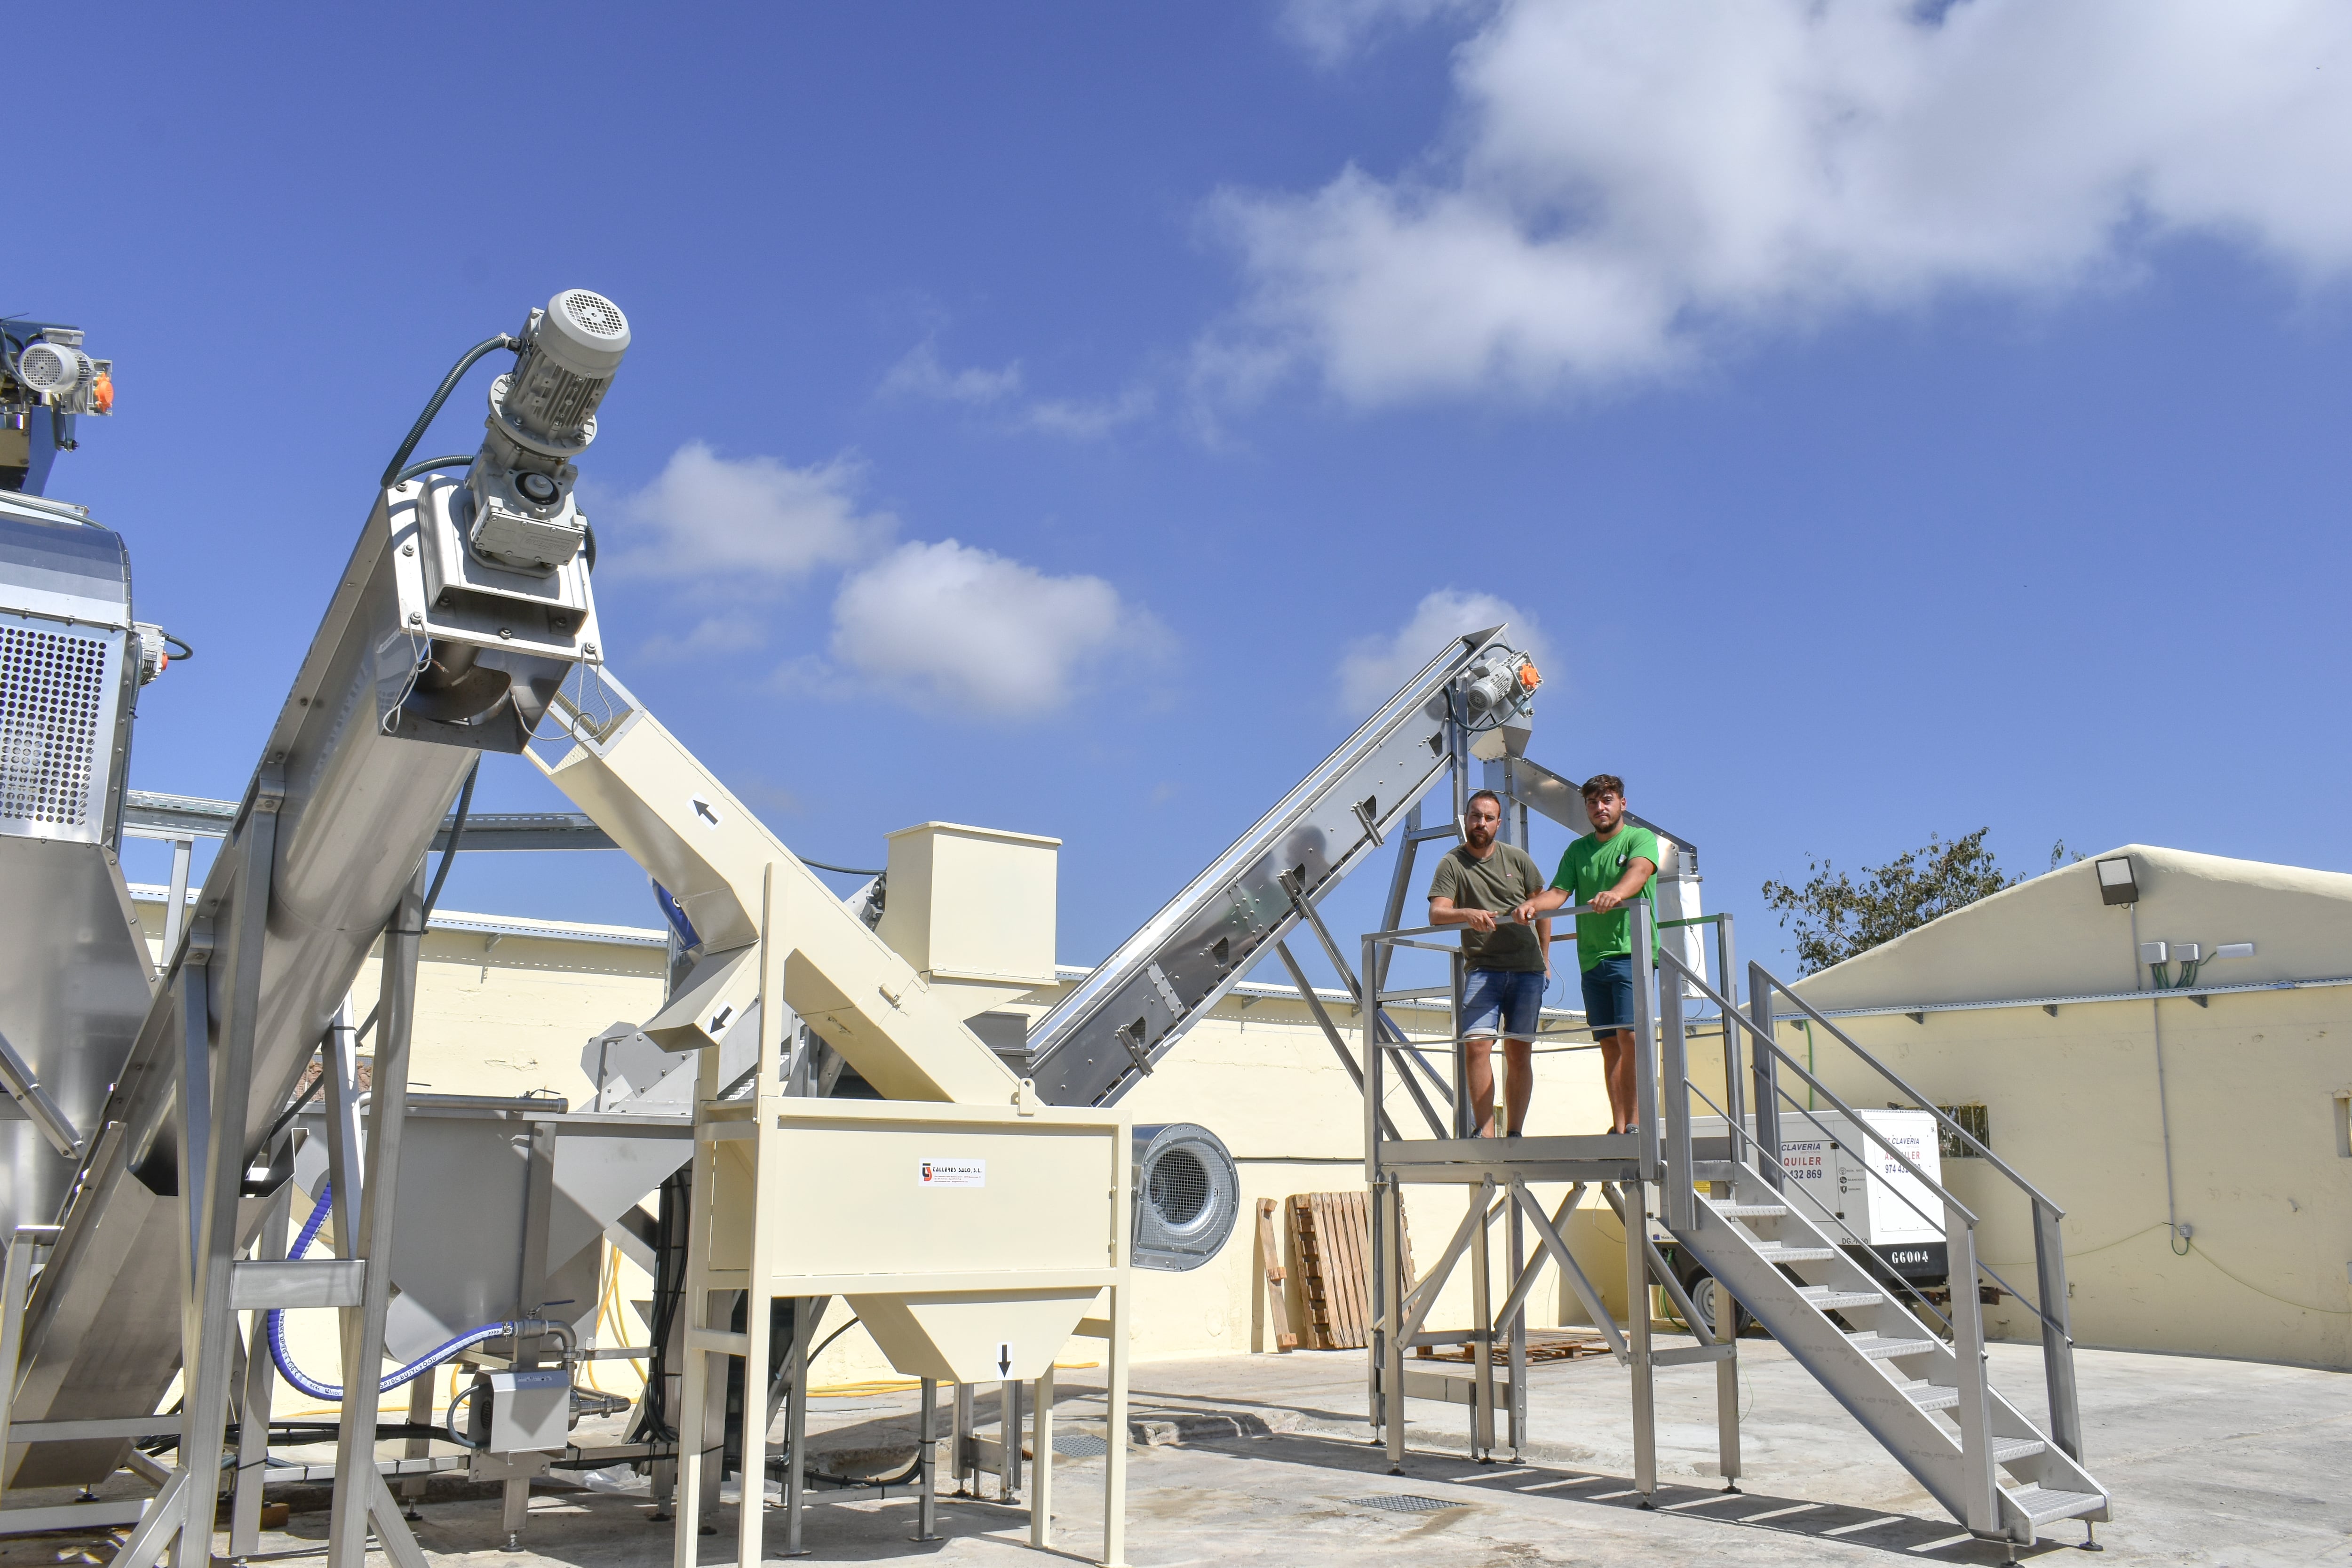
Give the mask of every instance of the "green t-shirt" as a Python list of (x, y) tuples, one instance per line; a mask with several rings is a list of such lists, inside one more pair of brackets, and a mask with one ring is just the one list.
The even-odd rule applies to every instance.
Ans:
[[(1458, 846), (1442, 858), (1429, 889), (1429, 897), (1447, 897), (1456, 908), (1483, 910), (1502, 916), (1542, 889), (1542, 874), (1537, 862), (1522, 849), (1498, 842), (1484, 860), (1469, 855), (1466, 846)], [(1546, 960), (1533, 925), (1502, 921), (1490, 933), (1463, 929), (1460, 944), (1468, 968), (1541, 973)]]
[[(1565, 852), (1550, 886), (1570, 892), (1571, 905), (1583, 906), (1617, 885), (1633, 858), (1647, 858), (1654, 868), (1662, 863), (1661, 847), (1654, 831), (1627, 821), (1606, 841), (1590, 834), (1575, 840)], [(1576, 921), (1580, 969), (1589, 971), (1603, 959), (1632, 953), (1626, 917), (1621, 910), (1580, 917)], [(1654, 896), (1655, 873), (1643, 886), (1638, 896), (1651, 904), (1653, 959), (1657, 949)]]

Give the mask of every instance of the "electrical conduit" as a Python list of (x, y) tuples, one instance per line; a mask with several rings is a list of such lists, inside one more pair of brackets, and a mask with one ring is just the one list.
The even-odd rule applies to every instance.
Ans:
[[(381, 1393), (389, 1393), (465, 1350), (488, 1340), (522, 1332), (528, 1325), (512, 1321), (500, 1321), (483, 1325), (460, 1334), (383, 1378), (379, 1387)], [(289, 1384), (313, 1398), (340, 1403), (345, 1388), (312, 1378), (294, 1363), (286, 1345), (282, 1310), (271, 1310), (267, 1316), (268, 1336), (272, 1362)], [(288, 1254), (289, 1260), (302, 1258), (322, 1226), (331, 1207), (331, 1182), (321, 1184), (316, 1205)]]

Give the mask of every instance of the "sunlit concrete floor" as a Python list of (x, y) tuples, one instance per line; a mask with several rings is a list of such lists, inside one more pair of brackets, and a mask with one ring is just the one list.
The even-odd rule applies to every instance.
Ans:
[[(1479, 1465), (1466, 1458), (1466, 1409), (1413, 1401), (1406, 1473), (1395, 1477), (1368, 1440), (1360, 1354), (1307, 1352), (1146, 1364), (1133, 1373), (1135, 1416), (1156, 1443), (1132, 1450), (1128, 1500), (1129, 1561), (1141, 1568), (1178, 1564), (1412, 1563), (1416, 1568), (1497, 1564), (2004, 1561), (2000, 1546), (1970, 1541), (1776, 1345), (1742, 1341), (1741, 1490), (1727, 1495), (1717, 1475), (1712, 1366), (1659, 1373), (1661, 1487), (1649, 1510), (1633, 1491), (1626, 1374), (1606, 1357), (1534, 1369), (1527, 1463)], [(2081, 1352), (2077, 1363), (2090, 1467), (2114, 1492), (2116, 1519), (2096, 1531), (2111, 1563), (2352, 1563), (2352, 1378), (2331, 1372), (2110, 1352)], [(526, 1568), (667, 1563), (673, 1527), (655, 1521), (641, 1481), (622, 1491), (549, 1486), (535, 1491), (522, 1552), (504, 1552), (495, 1498), (426, 1499), (416, 1533), (434, 1556)], [(1026, 1503), (941, 1496), (936, 1542), (912, 1543), (916, 1502), (907, 1488), (814, 1490), (803, 1525), (812, 1561), (1031, 1562)], [(895, 1394), (812, 1401), (812, 1456), (888, 1459), (915, 1451), (915, 1395)], [(1104, 1460), (1063, 1456), (1054, 1470), (1055, 1547), (1076, 1558), (1099, 1554)], [(1064, 1372), (1055, 1408), (1057, 1435), (1102, 1434), (1100, 1373)], [(106, 1561), (115, 1537), (94, 1534), (19, 1540), (0, 1552), (5, 1564)], [(1993, 1346), (1995, 1381), (2022, 1407), (2039, 1409), (2039, 1355), (2029, 1347)], [(300, 1511), (264, 1539), (264, 1556), (322, 1551), (326, 1514)], [(736, 1514), (732, 1485), (698, 1561), (732, 1562)], [(2029, 1555), (2072, 1552), (2085, 1532), (2074, 1521), (2053, 1527)], [(1395, 1496), (1424, 1500), (1413, 1512), (1385, 1511), (1364, 1500)], [(771, 1508), (767, 1553), (782, 1552), (782, 1517)], [(992, 1390), (979, 1398), (982, 1421), (995, 1420)]]

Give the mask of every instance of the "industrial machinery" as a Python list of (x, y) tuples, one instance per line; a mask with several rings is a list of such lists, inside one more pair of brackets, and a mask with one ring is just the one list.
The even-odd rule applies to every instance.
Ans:
[[(690, 968), (642, 1035), (656, 1049), (694, 1057), (693, 1158), (680, 1343), (684, 1374), (677, 1405), (677, 1562), (695, 1563), (698, 1525), (718, 1478), (707, 1465), (715, 1358), (740, 1358), (746, 1371), (740, 1458), (747, 1494), (767, 1469), (767, 1432), (751, 1373), (768, 1373), (779, 1300), (793, 1302), (781, 1392), (786, 1401), (785, 1550), (800, 1551), (806, 1373), (816, 1317), (829, 1298), (843, 1297), (895, 1368), (922, 1381), (924, 1432), (931, 1431), (938, 1384), (1036, 1383), (1037, 1467), (1031, 1497), (1033, 1545), (1049, 1544), (1054, 1358), (1100, 1298), (1108, 1310), (1090, 1330), (1107, 1341), (1110, 1430), (1125, 1430), (1131, 1128), (1118, 1111), (1045, 1105), (911, 966), (818, 879), (614, 679), (590, 669), (556, 694), (560, 756), (531, 760), (655, 879), (693, 942)], [(821, 1039), (884, 1098), (851, 1101), (808, 1095), (813, 1045)], [(1112, 1443), (1106, 1468), (1104, 1563), (1123, 1560), (1125, 1445)], [(761, 1561), (765, 1523), (761, 1508), (739, 1509), (739, 1563)], [(932, 1444), (922, 1443), (919, 1537), (930, 1536)], [(712, 1314), (713, 1293), (747, 1292), (740, 1329)], [(859, 1192), (856, 1205), (796, 1204), (797, 1194), (824, 1190)], [(728, 1047), (746, 1039), (747, 1078), (729, 1073)], [(1018, 1446), (1017, 1422), (1007, 1417), (1003, 1443)]]
[(80, 416), (110, 416), (115, 399), (111, 361), (91, 358), (84, 350), (85, 333), (74, 326), (12, 319), (0, 322), (0, 490), (42, 496), (58, 452), (77, 447), (76, 424)]
[[(594, 435), (594, 414), (629, 340), (625, 318), (600, 295), (572, 289), (471, 353), (446, 380), (392, 464), (153, 999), (140, 1006), (119, 981), (110, 1014), (68, 1001), (129, 1042), (78, 1154), (68, 1196), (23, 1321), (6, 1480), (14, 1487), (99, 1480), (122, 1462), (129, 1439), (166, 1430), (178, 1436), (177, 1461), (123, 1551), (124, 1568), (145, 1568), (177, 1537), (183, 1562), (207, 1553), (241, 1308), (346, 1307), (345, 1365), (376, 1366), (391, 1294), (389, 1254), (417, 945), (429, 897), (421, 881), (425, 851), (483, 752), (518, 752), (569, 669), (600, 656), (572, 460)], [(281, 1116), (378, 935), (384, 937), (384, 990), (375, 1017), (375, 1073), (365, 1159), (338, 1135), (333, 1154), (347, 1252), (339, 1259), (238, 1262), (288, 1173)], [(356, 1567), (369, 1525), (409, 1568), (423, 1563), (372, 1461), (378, 1380), (359, 1375), (344, 1392), (333, 1561)], [(414, 446), (467, 367), (502, 348), (517, 362), (491, 394), (490, 430), (474, 457), (408, 465)], [(112, 866), (113, 928), (142, 948)], [(154, 1414), (174, 1375), (183, 1378), (182, 1409), (167, 1421)], [(69, 1042), (88, 1033), (78, 1016), (48, 1037)], [(533, 1331), (519, 1325), (509, 1331), (526, 1354)], [(464, 482), (431, 470), (466, 463)], [(248, 1422), (240, 1443), (264, 1440)]]

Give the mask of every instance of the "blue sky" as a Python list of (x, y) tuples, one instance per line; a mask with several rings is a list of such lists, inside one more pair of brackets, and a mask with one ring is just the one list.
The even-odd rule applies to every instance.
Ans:
[[(1622, 773), (1638, 808), (1703, 847), (1710, 904), (1738, 912), (1748, 953), (1783, 948), (1757, 888), (1823, 853), (1853, 867), (1980, 825), (2011, 870), (2126, 841), (2352, 869), (2332, 674), (2340, 659), (2352, 172), (2352, 25), (2325, 5), (1771, 5), (1207, 1), (1181, 7), (772, 6), (46, 9), (17, 19), (17, 54), (73, 88), (21, 191), (5, 310), (81, 323), (117, 367), (120, 404), (51, 481), (129, 536), (140, 608), (200, 650), (145, 695), (132, 781), (146, 789), (236, 795), (400, 434), (455, 355), (565, 286), (611, 294), (636, 335), (583, 467), (608, 562), (596, 584), (614, 670), (800, 852), (877, 865), (885, 831), (935, 817), (1062, 836), (1061, 954), (1085, 962), (1118, 940), (1347, 732), (1349, 689), (1425, 656), (1482, 595), (1534, 624), (1549, 675), (1533, 752), (1564, 773)], [(610, 856), (469, 858), (449, 907), (653, 924), (641, 876)], [(486, 810), (558, 804), (522, 762), (485, 768)], [(480, 434), (478, 376), (426, 446), (469, 451)]]

